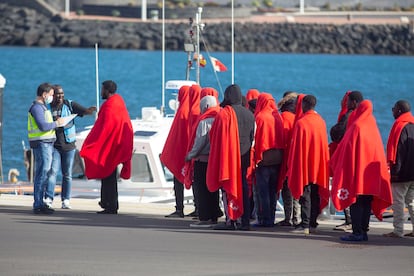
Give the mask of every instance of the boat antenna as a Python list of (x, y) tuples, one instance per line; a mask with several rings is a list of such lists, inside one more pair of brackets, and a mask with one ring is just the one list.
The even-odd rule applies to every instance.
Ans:
[(97, 111), (95, 114), (95, 120), (96, 120), (98, 115), (99, 109), (99, 74), (98, 57), (98, 43), (95, 43), (95, 62), (96, 80), (96, 105)]
[(165, 0), (162, 0), (162, 71), (162, 104), (160, 110), (161, 114), (164, 115), (165, 111)]

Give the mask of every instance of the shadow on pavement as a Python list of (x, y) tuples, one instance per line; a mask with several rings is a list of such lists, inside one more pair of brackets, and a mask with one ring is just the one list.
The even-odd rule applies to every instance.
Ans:
[(318, 227), (317, 232), (307, 236), (300, 234), (289, 233), (294, 227), (276, 227), (270, 228), (252, 227), (250, 231), (222, 231), (210, 229), (193, 229), (188, 226), (195, 221), (190, 218), (176, 219), (169, 218), (159, 215), (154, 215), (134, 213), (122, 213), (115, 215), (104, 215), (89, 211), (69, 210), (65, 210), (57, 209), (53, 215), (34, 215), (31, 210), (26, 207), (14, 206), (1, 206), (0, 210), (0, 214), (7, 215), (18, 223), (25, 224), (37, 224), (59, 226), (102, 227), (139, 229), (153, 229), (157, 231), (169, 231), (177, 233), (211, 235), (235, 235), (239, 236), (297, 240), (297, 239), (328, 242), (327, 247), (344, 248), (359, 248), (361, 249), (382, 246), (414, 246), (414, 238), (387, 238), (382, 236), (383, 233), (389, 232), (389, 229), (383, 229), (379, 228), (371, 229), (368, 242), (349, 243), (340, 241), (340, 237), (348, 233), (333, 230), (334, 225), (323, 224)]

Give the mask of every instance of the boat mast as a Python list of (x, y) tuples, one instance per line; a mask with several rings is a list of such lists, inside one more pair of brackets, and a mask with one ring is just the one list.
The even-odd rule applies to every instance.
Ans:
[(196, 48), (197, 56), (196, 75), (196, 81), (200, 86), (200, 33), (204, 26), (205, 25), (201, 23), (201, 19), (202, 7), (198, 7), (198, 11), (196, 14)]
[(161, 114), (164, 115), (165, 111), (165, 0), (162, 0), (162, 71), (162, 104), (160, 110)]
[(232, 74), (231, 79), (231, 83), (234, 84), (234, 0), (232, 0), (231, 3), (231, 70)]
[(4, 180), (3, 177), (2, 156), (2, 137), (3, 130), (2, 132), (3, 126), (3, 91), (6, 84), (6, 79), (0, 73), (0, 182), (2, 185)]
[(194, 33), (193, 30), (193, 18), (190, 17), (189, 20), (189, 43), (185, 43), (184, 45), (184, 49), (186, 53), (187, 51), (187, 58), (186, 75), (186, 79), (187, 81), (190, 80), (190, 71), (192, 68), (192, 54), (195, 50), (195, 48), (193, 38)]
[(97, 110), (95, 113), (95, 120), (97, 119), (99, 111), (100, 106), (99, 103), (99, 72), (98, 55), (98, 43), (95, 43), (95, 60), (96, 80), (96, 106)]

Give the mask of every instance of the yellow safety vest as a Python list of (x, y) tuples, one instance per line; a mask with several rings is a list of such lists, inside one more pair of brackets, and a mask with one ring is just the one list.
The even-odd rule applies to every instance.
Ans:
[[(55, 131), (54, 129), (47, 131), (42, 131), (39, 129), (37, 124), (35, 120), (30, 111), (29, 110), (28, 117), (28, 137), (29, 141), (32, 141), (47, 140), (56, 138)], [(45, 108), (45, 109), (44, 113), (46, 122), (51, 123), (53, 122), (53, 118), (51, 112), (43, 106), (41, 107)]]

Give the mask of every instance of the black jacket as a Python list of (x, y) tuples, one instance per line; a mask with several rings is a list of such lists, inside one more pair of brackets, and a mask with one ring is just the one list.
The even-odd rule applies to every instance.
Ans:
[(391, 182), (401, 182), (414, 181), (414, 124), (408, 123), (403, 129), (400, 136), (397, 149), (396, 163), (391, 166)]
[(255, 119), (251, 111), (250, 111), (242, 105), (242, 96), (240, 88), (238, 85), (231, 85), (226, 88), (224, 95), (224, 99), (220, 106), (230, 105), (235, 111), (238, 123), (238, 127), (240, 144), (240, 149), (242, 160), (242, 166), (244, 167), (249, 165), (250, 161), (250, 151), (254, 137), (254, 133)]

